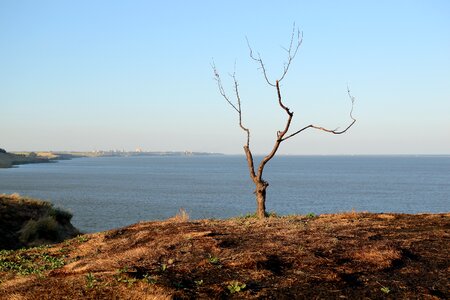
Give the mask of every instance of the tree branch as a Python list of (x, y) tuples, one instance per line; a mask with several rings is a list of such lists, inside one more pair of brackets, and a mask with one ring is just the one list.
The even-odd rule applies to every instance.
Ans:
[(281, 108), (285, 110), (288, 116), (285, 127), (283, 131), (278, 131), (277, 134), (277, 138), (275, 142), (274, 146), (271, 152), (265, 157), (263, 159), (260, 163), (258, 170), (257, 177), (260, 180), (262, 180), (262, 175), (264, 168), (268, 161), (270, 161), (275, 155), (282, 141), (284, 136), (289, 130), (293, 116), (293, 112), (292, 112), (283, 104), (279, 85), (279, 81), (277, 79), (276, 84), (276, 86), (278, 98), (278, 101)]
[(218, 72), (214, 63), (213, 61), (211, 64), (211, 65), (214, 74), (214, 78), (218, 86), (219, 91), (222, 96), (234, 110), (240, 114), (241, 114), (240, 108), (238, 109), (230, 100), (226, 94), (222, 84), (221, 78)]
[(247, 158), (250, 175), (253, 181), (255, 181), (256, 175), (255, 175), (253, 159), (252, 154), (250, 150), (250, 130), (243, 125), (242, 119), (242, 115), (241, 100), (239, 92), (239, 86), (238, 82), (236, 78), (235, 71), (231, 75), (234, 85), (234, 92), (236, 97), (237, 103), (235, 104), (230, 100), (226, 93), (222, 83), (221, 78), (213, 61), (211, 65), (214, 73), (215, 79), (217, 83), (219, 91), (222, 96), (233, 109), (238, 113), (239, 125), (242, 130), (246, 132), (247, 139), (244, 148), (245, 153)]
[[(287, 53), (287, 60), (284, 64), (283, 70), (282, 74), (277, 81), (280, 82), (283, 80), (288, 71), (290, 66), (298, 51), (298, 50), (302, 43), (303, 39), (303, 33), (299, 30), (295, 28), (295, 23), (294, 23), (290, 41), (289, 48), (282, 47)], [(269, 80), (264, 63), (259, 53), (257, 53), (257, 58), (254, 54), (249, 42), (248, 38), (246, 38), (250, 54), (249, 54), (251, 58), (259, 64), (266, 82), (271, 86), (276, 87), (276, 83), (274, 84)]]
[(247, 139), (246, 146), (248, 149), (250, 146), (250, 132), (248, 128), (244, 127), (242, 122), (242, 118), (241, 101), (238, 87), (238, 83), (235, 74), (235, 72), (233, 72), (232, 76), (234, 83), (234, 87), (235, 93), (237, 100), (238, 108), (239, 122), (239, 126), (245, 131), (247, 135)]
[(340, 131), (337, 129), (332, 130), (324, 127), (318, 126), (311, 124), (307, 126), (306, 126), (299, 130), (291, 134), (284, 138), (282, 138), (282, 142), (298, 134), (307, 129), (311, 128), (319, 130), (338, 135), (344, 133), (353, 126), (356, 121), (356, 120), (353, 116), (353, 111), (354, 107), (355, 99), (351, 94), (349, 87), (347, 87), (347, 92), (351, 102), (350, 117), (352, 121), (345, 129)]

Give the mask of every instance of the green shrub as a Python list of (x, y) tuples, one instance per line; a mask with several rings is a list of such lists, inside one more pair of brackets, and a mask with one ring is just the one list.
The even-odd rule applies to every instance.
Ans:
[(53, 217), (60, 223), (66, 223), (70, 222), (73, 216), (72, 213), (69, 212), (59, 208), (54, 208), (52, 207), (49, 212), (49, 215)]
[(30, 220), (24, 225), (20, 231), (20, 242), (26, 243), (38, 240), (54, 240), (58, 238), (58, 224), (54, 217), (50, 216), (46, 216), (36, 221), (34, 220)]

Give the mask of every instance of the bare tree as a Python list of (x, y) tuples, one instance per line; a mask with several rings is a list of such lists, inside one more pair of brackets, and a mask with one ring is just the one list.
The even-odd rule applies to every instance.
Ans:
[(255, 167), (254, 161), (250, 147), (250, 130), (243, 125), (242, 116), (241, 100), (239, 92), (239, 85), (235, 73), (231, 74), (234, 85), (234, 90), (235, 102), (230, 99), (224, 89), (220, 75), (214, 63), (212, 63), (212, 67), (219, 92), (227, 102), (238, 114), (239, 126), (246, 134), (247, 138), (244, 148), (250, 176), (256, 187), (255, 191), (257, 206), (256, 214), (258, 218), (263, 218), (267, 216), (265, 205), (266, 199), (266, 190), (269, 185), (263, 178), (263, 172), (266, 165), (276, 154), (282, 142), (287, 140), (308, 129), (315, 129), (337, 135), (345, 133), (356, 121), (352, 114), (355, 100), (347, 86), (347, 92), (351, 102), (350, 116), (351, 120), (350, 124), (343, 130), (335, 129), (334, 130), (312, 124), (306, 126), (290, 133), (289, 132), (294, 113), (283, 102), (280, 87), (280, 82), (284, 79), (287, 74), (292, 62), (296, 56), (303, 39), (302, 33), (297, 29), (294, 24), (289, 46), (288, 48), (284, 48), (287, 54), (287, 59), (284, 64), (281, 76), (274, 82), (269, 79), (264, 62), (259, 53), (255, 55), (247, 39), (247, 42), (250, 53), (250, 58), (256, 62), (261, 70), (267, 84), (276, 89), (277, 100), (280, 108), (286, 112), (286, 123), (284, 127), (281, 131), (277, 131), (274, 145), (271, 152), (262, 159), (257, 169)]

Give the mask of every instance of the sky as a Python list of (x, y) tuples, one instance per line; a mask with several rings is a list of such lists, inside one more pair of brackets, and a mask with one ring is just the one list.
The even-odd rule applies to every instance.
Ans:
[(292, 131), (310, 124), (332, 128), (344, 128), (349, 122), (350, 101), (347, 95), (347, 85), (356, 100), (354, 110), (356, 123), (345, 135), (333, 135), (315, 130), (309, 130), (283, 143), (279, 154), (450, 154), (450, 1), (233, 1), (116, 1), (112, 0), (46, 1), (0, 0), (0, 147), (9, 151), (132, 150), (139, 148), (150, 151), (196, 151), (242, 154), (246, 136), (238, 125), (238, 116), (219, 94), (211, 66), (213, 61), (220, 74), (229, 97), (235, 101), (230, 73), (235, 72), (241, 97), (244, 123), (251, 131), (251, 148), (256, 155), (270, 152), (276, 138), (276, 132), (284, 128), (287, 117), (277, 104), (276, 90), (266, 84), (258, 65), (250, 59), (246, 37), (254, 51), (260, 54), (266, 65), (268, 75), (273, 81), (281, 75), (294, 22), (303, 34), (303, 42), (281, 86), (283, 101), (294, 113)]

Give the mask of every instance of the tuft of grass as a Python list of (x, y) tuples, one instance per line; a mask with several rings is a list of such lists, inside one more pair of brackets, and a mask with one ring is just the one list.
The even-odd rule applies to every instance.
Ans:
[(18, 193), (14, 193), (9, 195), (3, 194), (1, 195), (5, 197), (8, 196), (13, 199), (18, 200), (22, 198), (25, 198), (23, 197)]
[(89, 239), (89, 237), (85, 235), (78, 235), (77, 238), (78, 243), (84, 243), (88, 241)]
[[(234, 219), (241, 221), (244, 220), (254, 219), (258, 219), (258, 217), (256, 213), (248, 213), (244, 215), (239, 216)], [(272, 211), (271, 212), (267, 212), (266, 215), (267, 218), (280, 218), (281, 216), (276, 213)]]
[(237, 293), (245, 289), (246, 288), (246, 284), (238, 281), (233, 281), (229, 283), (227, 287), (230, 293), (232, 294)]
[(166, 271), (168, 267), (167, 264), (163, 264), (165, 263), (161, 264), (160, 269), (163, 273), (164, 272)]
[(266, 215), (266, 217), (271, 218), (280, 218), (280, 214), (279, 216), (276, 212), (270, 211), (272, 212), (267, 212)]
[(125, 276), (116, 275), (118, 276), (115, 276), (115, 277), (117, 281), (117, 282), (126, 283), (127, 283), (130, 288), (138, 279), (134, 278), (130, 278)]
[(218, 257), (210, 255), (208, 260), (209, 262), (210, 263), (214, 265), (216, 265), (220, 264), (220, 259)]
[(200, 286), (203, 285), (204, 281), (202, 280), (194, 280), (194, 282), (196, 286)]
[(311, 212), (307, 214), (304, 216), (308, 218), (314, 218), (318, 216), (314, 213)]
[(88, 289), (92, 289), (95, 285), (95, 284), (97, 281), (97, 280), (94, 275), (90, 272), (88, 274), (87, 273), (85, 277), (86, 279), (86, 286)]
[(184, 208), (180, 208), (178, 213), (173, 217), (168, 219), (169, 221), (178, 222), (188, 222), (190, 218), (189, 214), (187, 212)]
[(253, 219), (255, 218), (256, 220), (257, 216), (256, 213), (248, 213), (246, 214), (241, 217), (238, 218), (240, 219)]

